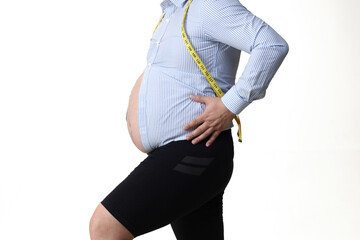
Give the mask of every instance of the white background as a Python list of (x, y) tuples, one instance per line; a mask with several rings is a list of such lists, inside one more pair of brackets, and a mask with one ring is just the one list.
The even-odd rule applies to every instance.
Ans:
[[(146, 55), (151, 35), (161, 15), (160, 1), (86, 1), (77, 0), (47, 1), (1, 0), (0, 6), (0, 239), (62, 239), (89, 239), (88, 228), (89, 220), (96, 206), (146, 155), (138, 151), (132, 143), (127, 131), (125, 117), (130, 90), (146, 64)], [(359, 0), (271, 0), (242, 0), (242, 4), (273, 27), (289, 44), (290, 51), (269, 87), (265, 98), (254, 102), (240, 114), (243, 132), (243, 143), (235, 143), (234, 173), (224, 197), (225, 239), (268, 240), (320, 240), (360, 240), (360, 72), (359, 57), (360, 53)], [(168, 226), (137, 238), (142, 240), (161, 239), (176, 239)], [(249, 56), (243, 51), (237, 77), (241, 74)]]

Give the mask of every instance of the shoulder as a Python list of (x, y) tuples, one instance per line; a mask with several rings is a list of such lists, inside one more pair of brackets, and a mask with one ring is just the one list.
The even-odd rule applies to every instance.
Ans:
[(212, 21), (233, 21), (235, 17), (237, 21), (239, 18), (245, 20), (251, 12), (238, 0), (200, 0), (199, 3), (201, 3), (201, 14), (203, 18), (208, 19)]
[(203, 6), (243, 6), (241, 2), (238, 0), (201, 0)]
[(212, 15), (214, 16), (219, 15), (226, 16), (230, 16), (235, 13), (238, 14), (245, 13), (249, 12), (247, 8), (238, 0), (200, 0), (201, 4), (202, 12), (204, 16), (208, 15)]

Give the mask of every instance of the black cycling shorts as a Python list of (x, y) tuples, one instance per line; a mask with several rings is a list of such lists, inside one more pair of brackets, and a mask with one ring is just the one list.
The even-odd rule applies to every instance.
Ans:
[(208, 138), (194, 145), (189, 141), (185, 140), (172, 142), (160, 147), (149, 153), (147, 158), (143, 161), (101, 202), (106, 209), (136, 237), (164, 226), (170, 224), (178, 240), (186, 240), (196, 239), (223, 240), (222, 197), (225, 189), (232, 175), (234, 150), (231, 129), (222, 132), (210, 147), (206, 147), (205, 144)]

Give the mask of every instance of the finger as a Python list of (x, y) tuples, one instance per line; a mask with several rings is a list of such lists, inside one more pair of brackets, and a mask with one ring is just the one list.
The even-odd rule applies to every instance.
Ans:
[(207, 96), (195, 95), (190, 95), (190, 98), (195, 101), (198, 102), (202, 103), (206, 103), (207, 101), (208, 96), (207, 98)]
[(200, 135), (206, 131), (209, 127), (204, 123), (202, 124), (189, 134), (186, 137), (187, 140), (190, 140), (199, 135)]
[(190, 122), (183, 126), (183, 129), (186, 130), (187, 130), (204, 122), (203, 118), (203, 114), (200, 115), (192, 120)]
[(208, 147), (214, 142), (219, 135), (220, 135), (221, 131), (215, 131), (207, 142), (206, 145)]
[(192, 139), (192, 144), (196, 144), (201, 141), (203, 140), (213, 132), (213, 129), (212, 128), (208, 128), (208, 129), (195, 139), (193, 141)]

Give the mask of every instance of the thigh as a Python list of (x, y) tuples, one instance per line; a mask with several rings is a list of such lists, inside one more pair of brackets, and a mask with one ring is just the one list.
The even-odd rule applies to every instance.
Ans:
[(196, 240), (200, 239), (215, 240), (224, 240), (223, 221), (223, 207), (222, 203), (223, 195), (223, 191), (216, 196), (194, 211), (172, 222), (171, 226), (177, 239), (178, 240)]
[(194, 145), (187, 141), (180, 141), (172, 142), (155, 150), (142, 162), (101, 202), (104, 207), (136, 237), (143, 234), (164, 226), (200, 207), (223, 191), (231, 177), (233, 165), (233, 147), (232, 143), (231, 132), (227, 131), (219, 136), (217, 140), (209, 147), (205, 146), (206, 140)]

